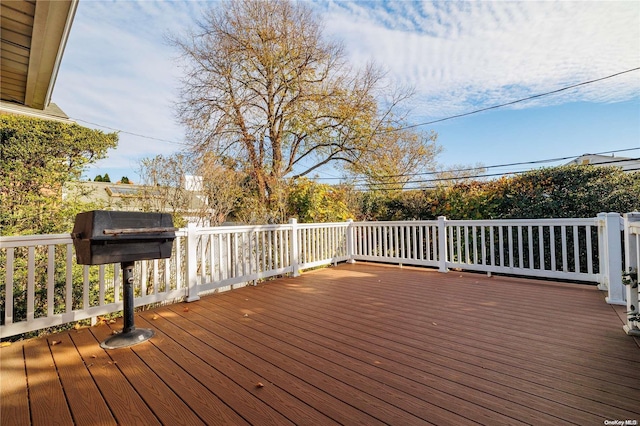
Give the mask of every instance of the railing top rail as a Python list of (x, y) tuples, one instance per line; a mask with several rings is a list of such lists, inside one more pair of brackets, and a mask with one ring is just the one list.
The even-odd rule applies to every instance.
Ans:
[(45, 234), (43, 235), (35, 235), (13, 236), (4, 236), (0, 237), (0, 248), (23, 247), (57, 244), (72, 244), (72, 239), (71, 234)]
[[(267, 231), (282, 230), (289, 230), (293, 229), (293, 224), (278, 224), (274, 225), (251, 225), (229, 226), (224, 226), (200, 228), (196, 228), (196, 232), (200, 235), (213, 234), (227, 234), (234, 233)], [(300, 229), (325, 228), (334, 227), (345, 228), (349, 226), (349, 223), (345, 222), (331, 222), (327, 223), (299, 223), (295, 225)]]
[[(0, 248), (32, 247), (47, 245), (72, 244), (73, 242), (71, 234), (40, 234), (38, 235), (10, 236), (0, 236)], [(180, 229), (175, 232), (176, 237), (183, 237), (187, 235), (186, 229)]]
[(435, 220), (417, 220), (413, 221), (374, 221), (356, 222), (352, 223), (357, 226), (394, 226), (407, 225), (411, 226), (420, 225), (437, 225), (439, 221)]
[(290, 224), (276, 224), (272, 225), (250, 225), (228, 226), (206, 227), (196, 227), (195, 230), (199, 235), (210, 234), (230, 233), (241, 232), (260, 231), (283, 230), (287, 230), (292, 229), (293, 226)]
[(546, 226), (586, 225), (596, 225), (600, 222), (598, 218), (557, 218), (553, 219), (507, 219), (473, 220), (446, 220), (445, 224), (456, 226), (456, 225), (495, 226), (502, 225), (506, 226), (510, 225), (535, 226), (541, 225)]
[(329, 222), (327, 223), (299, 223), (297, 224), (298, 228), (318, 228), (339, 227), (345, 227), (345, 228), (349, 226), (349, 223), (345, 222)]

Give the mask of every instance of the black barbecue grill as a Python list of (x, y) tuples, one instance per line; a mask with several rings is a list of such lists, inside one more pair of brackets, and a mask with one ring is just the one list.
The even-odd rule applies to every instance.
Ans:
[(75, 221), (72, 237), (78, 264), (89, 265), (97, 265), (113, 263), (121, 263), (123, 274), (124, 327), (122, 333), (114, 335), (102, 342), (100, 347), (112, 349), (130, 346), (147, 340), (155, 334), (151, 329), (136, 329), (134, 322), (133, 283), (133, 270), (135, 261), (170, 258), (175, 234), (171, 215), (163, 213), (154, 213), (95, 210), (78, 214)]

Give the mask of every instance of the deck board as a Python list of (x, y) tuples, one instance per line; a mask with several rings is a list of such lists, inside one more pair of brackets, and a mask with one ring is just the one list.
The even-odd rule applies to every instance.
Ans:
[(123, 375), (117, 364), (111, 358), (108, 352), (100, 348), (99, 342), (87, 328), (69, 334), (106, 403), (116, 420), (120, 424), (142, 424), (149, 425), (160, 424), (158, 419), (145, 403), (141, 397), (131, 385), (127, 377)]
[(138, 319), (138, 326), (155, 329), (156, 335), (153, 340), (159, 345), (140, 345), (132, 347), (133, 351), (150, 366), (157, 375), (175, 391), (197, 416), (207, 424), (235, 424), (239, 425), (248, 424), (242, 417), (223, 402), (204, 384), (209, 373), (209, 366), (202, 366), (203, 361), (190, 351), (198, 348), (195, 344), (188, 350), (176, 343), (175, 338), (182, 342), (187, 341), (186, 336), (165, 334), (160, 330), (167, 327), (160, 318), (152, 323), (147, 323), (141, 315)]
[[(394, 372), (403, 371), (414, 380), (419, 377), (430, 383), (449, 373), (454, 366), (460, 369), (459, 373), (453, 373), (454, 377), (465, 381), (466, 388), (446, 380), (439, 380), (434, 386), (452, 395), (464, 394), (466, 398), (482, 399), (486, 392), (493, 393), (500, 384), (496, 379), (483, 381), (478, 378), (467, 380), (465, 375), (474, 373), (474, 368), (465, 368), (470, 359), (458, 365), (447, 356), (434, 361), (434, 352), (428, 347), (421, 345), (419, 332), (415, 337), (411, 336), (410, 345), (405, 356), (399, 356), (399, 346), (403, 344), (395, 335), (391, 345), (392, 349), (383, 354), (390, 364)], [(560, 416), (571, 415), (583, 421), (594, 421), (593, 417), (578, 410), (573, 409), (570, 405), (558, 403), (554, 398), (560, 397), (562, 402), (563, 394), (553, 395), (543, 388), (534, 390), (544, 393), (540, 396), (522, 391), (530, 384), (525, 381), (514, 382), (514, 378), (506, 376), (505, 379), (511, 387), (502, 386), (502, 391), (510, 399), (525, 404), (515, 408), (521, 418), (529, 406), (537, 406), (539, 411), (530, 413), (529, 421), (538, 420), (552, 413)], [(345, 328), (339, 324), (349, 323), (348, 331), (354, 331), (351, 335), (335, 344), (343, 350), (372, 328), (369, 323), (358, 327), (358, 321), (352, 317), (356, 308), (350, 307), (351, 312), (342, 316), (338, 309), (319, 311), (317, 322), (318, 330), (325, 328), (330, 321), (322, 319), (334, 315), (340, 318), (331, 332), (332, 337)], [(319, 309), (307, 303), (300, 314), (289, 321), (303, 326), (313, 322), (312, 311)], [(276, 306), (279, 302), (283, 311), (293, 315), (293, 301), (264, 300), (260, 302), (261, 306)], [(398, 330), (398, 324), (394, 323), (397, 319), (390, 320), (378, 319), (375, 328), (382, 330), (388, 329), (389, 335)], [(384, 340), (378, 339), (369, 339), (358, 349), (370, 351), (384, 346)], [(493, 398), (496, 404), (489, 404), (491, 408), (505, 412), (509, 410), (509, 405), (503, 400)], [(448, 397), (453, 406), (465, 407), (454, 398)], [(433, 372), (436, 361), (445, 366), (438, 371)], [(232, 308), (242, 303), (241, 299), (227, 305)], [(247, 309), (251, 319), (256, 317), (255, 310)], [(264, 330), (271, 330), (278, 322), (265, 326)], [(286, 316), (282, 315), (276, 321), (287, 322)], [(240, 297), (229, 293), (220, 298)], [(401, 357), (406, 364), (405, 369), (401, 368)], [(263, 315), (273, 315), (273, 308)], [(473, 385), (480, 388), (480, 392), (474, 392)], [(331, 341), (326, 341), (324, 345), (331, 346)], [(494, 421), (497, 421), (498, 415), (494, 415)], [(326, 301), (321, 301), (318, 305), (323, 305)], [(422, 358), (423, 352), (429, 355)], [(217, 298), (215, 304), (221, 305)], [(482, 420), (474, 417), (475, 422)], [(434, 400), (431, 394), (428, 400)], [(420, 355), (416, 356), (416, 348)], [(261, 295), (265, 292), (255, 292)], [(361, 367), (360, 370), (368, 370)], [(425, 371), (431, 372), (425, 375)]]
[[(476, 375), (473, 356), (458, 362), (459, 355), (454, 351), (445, 351), (441, 354), (429, 347), (423, 347), (418, 343), (412, 347), (402, 348), (398, 340), (391, 345), (392, 349), (387, 349), (380, 338), (367, 337), (367, 327), (359, 327), (352, 322), (345, 335), (336, 339), (344, 328), (337, 324), (330, 326), (320, 318), (315, 319), (307, 315), (295, 315), (291, 313), (293, 309), (290, 305), (287, 309), (291, 317), (275, 314), (271, 310), (269, 314), (277, 321), (289, 321), (299, 325), (303, 336), (307, 330), (317, 334), (314, 341), (326, 347), (338, 347), (346, 356), (363, 358), (363, 352), (370, 363), (383, 370), (395, 373), (412, 380), (421, 379), (453, 395), (464, 394), (466, 398), (482, 401), (493, 409), (506, 413), (511, 409), (506, 400), (491, 398), (487, 401), (486, 394), (500, 394), (496, 391), (499, 386), (503, 393), (511, 400), (532, 406), (537, 405), (540, 411), (534, 411), (522, 406), (514, 407), (518, 417), (522, 417), (526, 412), (530, 411), (528, 420), (538, 420), (545, 417), (555, 409), (557, 414), (563, 415), (567, 414), (568, 407), (540, 398), (540, 402), (522, 390), (531, 384), (524, 380), (513, 383), (520, 371), (516, 368), (512, 368), (509, 375), (504, 372), (494, 374), (490, 381)], [(504, 370), (504, 365), (495, 363), (488, 366), (486, 359), (478, 366), (483, 369), (492, 367), (497, 370)], [(499, 378), (508, 383), (512, 388), (501, 385)], [(607, 393), (597, 392), (599, 397), (609, 397)], [(629, 401), (628, 406), (633, 407), (635, 403)]]
[[(513, 419), (481, 406), (470, 403), (464, 399), (456, 397), (444, 386), (428, 385), (416, 378), (414, 369), (405, 369), (406, 376), (399, 375), (403, 370), (396, 363), (393, 374), (386, 374), (375, 361), (361, 360), (363, 352), (351, 353), (341, 345), (337, 348), (337, 342), (329, 340), (320, 341), (314, 336), (313, 341), (307, 338), (295, 337), (295, 326), (283, 327), (284, 322), (265, 322), (260, 329), (262, 334), (254, 337), (266, 340), (268, 344), (277, 344), (283, 354), (302, 361), (309, 368), (316, 368), (360, 391), (386, 401), (396, 401), (398, 408), (421, 419), (429, 418), (440, 423), (444, 421), (464, 421), (465, 418), (480, 422), (491, 420), (493, 424), (515, 424)], [(382, 418), (391, 424), (397, 424), (403, 417)], [(456, 420), (451, 415), (463, 412), (464, 416)], [(442, 418), (434, 417), (438, 411), (442, 412)], [(383, 340), (373, 343), (374, 346), (384, 344)], [(368, 402), (378, 407), (381, 402)], [(224, 323), (223, 319), (218, 318), (216, 323)], [(248, 333), (245, 337), (251, 337)]]
[[(113, 416), (87, 368), (85, 363), (77, 350), (68, 334), (58, 334), (46, 339), (49, 343), (58, 374), (66, 395), (67, 402), (71, 410), (75, 424), (80, 425), (113, 425), (117, 424)], [(59, 342), (53, 346), (52, 342)]]
[(62, 387), (49, 348), (49, 342), (45, 339), (35, 339), (24, 346), (24, 350), (31, 411), (32, 422), (39, 424), (57, 424), (62, 425), (71, 423), (72, 419)]
[[(245, 338), (235, 330), (220, 326), (197, 315), (198, 306), (190, 306), (189, 311), (185, 313), (181, 306), (176, 305), (166, 308), (177, 315), (172, 321), (189, 329), (195, 337), (209, 345), (208, 350), (221, 350), (228, 356), (236, 358), (240, 363), (256, 372), (265, 379), (263, 385), (272, 384), (293, 393), (296, 397), (338, 422), (350, 421), (359, 424), (377, 424), (382, 423), (373, 417), (346, 404), (340, 404), (340, 401), (331, 395), (318, 391), (308, 380), (312, 381), (318, 377), (317, 372), (312, 369), (304, 369), (298, 361), (284, 356), (278, 351), (278, 347), (270, 347)], [(232, 342), (231, 346), (225, 345), (223, 341)], [(299, 378), (306, 375), (305, 380)], [(251, 386), (255, 386), (255, 382), (251, 382)]]
[[(111, 359), (145, 402), (162, 424), (179, 424), (183, 423), (195, 426), (205, 424), (197, 415), (192, 412), (184, 402), (173, 392), (164, 391), (166, 385), (138, 355), (138, 352), (127, 350), (113, 350), (108, 352)], [(103, 341), (111, 335), (109, 327), (93, 327), (91, 331), (97, 341)], [(151, 345), (144, 345), (140, 348), (140, 352), (151, 350)]]
[[(208, 391), (216, 396), (216, 403), (226, 405), (249, 423), (257, 423), (261, 421), (265, 424), (286, 424), (291, 423), (279, 413), (272, 410), (257, 397), (253, 391), (257, 382), (254, 380), (242, 383), (235, 376), (236, 369), (231, 370), (232, 377), (222, 368), (223, 364), (210, 355), (217, 349), (214, 341), (209, 345), (197, 336), (201, 333), (191, 324), (165, 310), (163, 316), (172, 318), (169, 325), (173, 330), (166, 325), (161, 324), (160, 319), (155, 320), (152, 325), (165, 333), (170, 338), (190, 342), (187, 347), (179, 349), (174, 345), (172, 355), (179, 365), (202, 383)], [(183, 311), (182, 305), (174, 305), (173, 307)], [(177, 332), (178, 328), (185, 333), (181, 335)]]
[(618, 311), (605, 303), (603, 293), (590, 286), (454, 272), (443, 274), (428, 269), (401, 268), (362, 263), (314, 271), (206, 297), (197, 302), (171, 305), (135, 314), (137, 326), (156, 330), (151, 341), (128, 348), (105, 351), (98, 344), (123, 323), (83, 329), (17, 343), (1, 349), (0, 424), (50, 424), (44, 413), (55, 413), (64, 424), (253, 424), (260, 425), (403, 424), (487, 424), (602, 424), (606, 420), (640, 420), (640, 349), (635, 340), (624, 334)]
[(15, 424), (29, 424), (30, 420), (29, 401), (27, 387), (27, 379), (25, 367), (23, 344), (17, 344), (0, 349), (0, 423), (4, 425), (8, 418)]
[[(212, 321), (219, 327), (236, 328), (245, 350), (250, 350), (272, 364), (284, 363), (288, 371), (308, 386), (312, 386), (334, 396), (338, 400), (330, 401), (331, 406), (336, 406), (342, 402), (341, 413), (336, 410), (337, 420), (344, 423), (361, 416), (367, 412), (386, 423), (394, 424), (406, 417), (406, 413), (422, 408), (419, 400), (408, 395), (404, 395), (366, 379), (366, 371), (355, 374), (351, 369), (343, 367), (346, 361), (342, 359), (328, 361), (317, 354), (323, 349), (311, 345), (301, 348), (296, 346), (292, 335), (288, 334), (286, 329), (277, 330), (268, 327), (252, 328), (249, 324), (253, 322), (252, 318), (244, 318), (242, 314), (225, 317), (223, 313), (212, 315), (212, 310), (199, 308), (189, 312), (192, 317), (194, 312), (202, 314), (202, 318)], [(367, 424), (375, 423), (375, 419), (363, 418), (362, 423)], [(237, 328), (234, 323), (243, 322), (250, 326)], [(403, 408), (398, 407), (386, 402), (390, 400), (397, 401)], [(191, 320), (195, 323), (202, 323), (201, 317)], [(454, 413), (444, 412), (448, 419)], [(353, 409), (349, 405), (362, 411), (362, 415)], [(434, 406), (433, 415), (437, 414)], [(354, 394), (354, 388), (359, 391)]]

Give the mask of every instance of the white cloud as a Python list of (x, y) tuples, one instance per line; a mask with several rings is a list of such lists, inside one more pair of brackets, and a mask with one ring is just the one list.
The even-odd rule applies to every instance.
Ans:
[[(389, 69), (392, 79), (397, 83), (414, 85), (418, 91), (416, 104), (426, 109), (424, 115), (433, 117), (462, 112), (478, 107), (501, 103), (608, 75), (640, 66), (640, 2), (531, 2), (337, 2), (327, 5), (315, 4), (325, 11), (327, 33), (343, 40), (353, 61), (360, 64), (373, 60)], [(550, 104), (576, 100), (599, 102), (611, 102), (625, 100), (640, 94), (640, 73), (636, 72), (585, 87), (567, 94), (545, 98), (543, 102)]]

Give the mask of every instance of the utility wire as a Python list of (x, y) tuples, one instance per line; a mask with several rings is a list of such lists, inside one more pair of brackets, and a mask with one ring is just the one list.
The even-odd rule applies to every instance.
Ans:
[(578, 87), (609, 79), (620, 75), (640, 70), (640, 67), (636, 67), (600, 78), (575, 84), (551, 91), (534, 95), (524, 98), (501, 104), (483, 108), (469, 112), (455, 115), (444, 118), (412, 125), (390, 130), (388, 131), (396, 131), (414, 128), (437, 123), (474, 114), (515, 104), (542, 97), (547, 96)]
[[(443, 181), (471, 179), (483, 177), (490, 177), (501, 176), (509, 174), (519, 174), (526, 173), (532, 170), (524, 170), (522, 171), (515, 171), (499, 173), (479, 175), (472, 176), (452, 177), (408, 181), (404, 184), (415, 183), (421, 183)], [(598, 166), (623, 162), (630, 161), (636, 161), (640, 160), (640, 157), (636, 158), (629, 158), (619, 159), (592, 164), (579, 164), (579, 166), (590, 165), (598, 165)], [(401, 184), (401, 182), (379, 182), (371, 185), (380, 185)]]
[[(522, 174), (531, 171), (529, 170), (525, 170), (523, 171), (516, 171), (500, 173), (489, 174), (470, 176), (452, 177), (417, 180), (402, 182), (383, 182), (368, 184), (359, 184), (360, 187), (370, 188), (380, 190), (400, 190), (404, 189), (408, 190), (423, 189), (430, 189), (428, 188), (402, 188), (405, 186), (411, 184), (426, 183), (435, 182), (452, 181), (468, 179), (473, 179), (483, 177), (492, 177), (518, 174)], [(636, 158), (627, 158), (597, 163), (598, 166), (629, 161), (636, 161), (640, 160), (640, 157)], [(634, 171), (640, 169), (640, 168), (635, 168), (629, 169), (626, 171)], [(396, 188), (385, 188), (389, 186), (396, 186)], [(596, 165), (594, 164), (586, 164), (589, 165)], [(581, 164), (578, 166), (585, 166)]]
[(160, 138), (154, 137), (132, 132), (127, 131), (95, 123), (81, 119), (76, 118), (72, 117), (68, 117), (73, 120), (81, 122), (95, 126), (107, 129), (121, 133), (143, 138), (153, 140), (184, 146), (188, 146), (189, 144), (183, 142), (179, 142)]
[[(586, 154), (575, 155), (563, 157), (530, 161), (524, 162), (519, 162), (485, 166), (472, 167), (459, 169), (436, 171), (414, 173), (410, 173), (395, 175), (390, 175), (384, 176), (388, 178), (427, 175), (433, 175), (445, 172), (450, 173), (470, 171), (485, 169), (508, 167), (537, 164), (548, 163), (566, 160), (578, 157), (582, 155), (597, 155), (610, 154), (629, 151), (640, 150), (640, 146), (636, 148), (630, 148)], [(344, 180), (344, 178), (337, 177), (330, 177), (321, 179), (325, 180)]]

